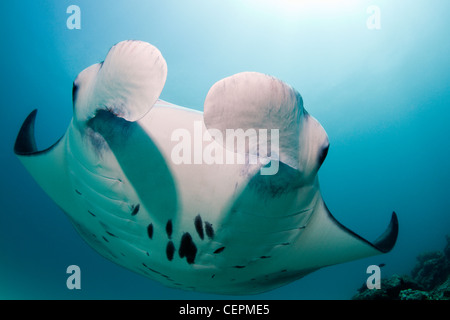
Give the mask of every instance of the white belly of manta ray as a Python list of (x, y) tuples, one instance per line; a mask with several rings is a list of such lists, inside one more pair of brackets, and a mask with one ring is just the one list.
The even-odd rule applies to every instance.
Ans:
[[(398, 233), (398, 224), (395, 212), (387, 229), (375, 242), (369, 242), (343, 226), (332, 216), (321, 197), (317, 173), (327, 154), (329, 144), (324, 128), (304, 110), (301, 95), (282, 81), (257, 72), (243, 72), (219, 81), (210, 90), (205, 100), (203, 113), (158, 100), (167, 76), (167, 66), (159, 50), (147, 43), (139, 41), (123, 41), (111, 48), (104, 61), (82, 71), (74, 81), (73, 94), (74, 116), (65, 134), (52, 146), (44, 150), (37, 150), (34, 135), (35, 109), (25, 120), (16, 139), (15, 152), (25, 167), (45, 191), (67, 215), (83, 239), (101, 255), (124, 267), (174, 288), (226, 294), (251, 294), (270, 290), (300, 278), (322, 267), (388, 252), (394, 247)], [(243, 132), (247, 134), (244, 148), (226, 142), (230, 132)], [(277, 135), (265, 134), (274, 130)]]

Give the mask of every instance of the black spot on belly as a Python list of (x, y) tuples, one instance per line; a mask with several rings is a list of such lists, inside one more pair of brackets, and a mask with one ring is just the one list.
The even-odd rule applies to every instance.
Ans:
[(138, 205), (133, 205), (131, 209), (132, 209), (131, 215), (134, 216), (137, 214), (140, 208), (140, 204), (136, 204)]
[(225, 248), (226, 247), (221, 247), (217, 249), (214, 251), (214, 254), (217, 254), (222, 252)]
[(172, 234), (173, 230), (172, 220), (168, 220), (167, 224), (166, 225), (166, 232), (169, 239), (171, 239)]
[(180, 258), (182, 258), (186, 257), (188, 263), (190, 264), (194, 263), (197, 251), (196, 245), (194, 243), (190, 234), (188, 233), (184, 233), (182, 237), (180, 246), (179, 250), (179, 254)]
[(166, 254), (169, 261), (172, 261), (173, 259), (174, 254), (175, 250), (175, 247), (172, 241), (169, 241), (166, 248)]
[(147, 232), (150, 239), (152, 239), (153, 235), (153, 225), (154, 224), (150, 223), (147, 228)]
[(197, 215), (194, 221), (195, 227), (197, 232), (199, 236), (202, 240), (204, 239), (204, 235), (203, 226), (202, 220), (200, 215)]
[(205, 228), (206, 234), (210, 240), (211, 239), (214, 237), (214, 230), (211, 223), (210, 223), (206, 221), (205, 222)]
[(116, 238), (118, 237), (114, 234), (110, 232), (106, 231), (107, 234), (113, 237), (117, 237)]

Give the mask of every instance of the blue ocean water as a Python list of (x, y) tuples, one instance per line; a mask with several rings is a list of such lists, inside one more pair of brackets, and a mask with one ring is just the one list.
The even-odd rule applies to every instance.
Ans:
[[(0, 183), (0, 299), (227, 299), (231, 298), (272, 299), (349, 299), (367, 279), (366, 269), (368, 265), (384, 263), (381, 276), (409, 273), (419, 252), (443, 249), (446, 234), (450, 234), (449, 158), (450, 81), (449, 0), (399, 0), (352, 0), (334, 1), (270, 0), (114, 1), (97, 0), (43, 1), (20, 0), (0, 2), (2, 42), (0, 53), (1, 75), (0, 160), (2, 175)], [(323, 196), (332, 213), (341, 223), (367, 239), (375, 239), (389, 222), (391, 211), (396, 210), (401, 223), (397, 246), (388, 254), (325, 268), (286, 286), (260, 295), (236, 297), (214, 295), (170, 289), (109, 262), (89, 248), (73, 228), (65, 215), (39, 187), (13, 154), (14, 139), (22, 122), (32, 109), (39, 108), (36, 131), (38, 145), (42, 148), (53, 144), (65, 131), (72, 116), (71, 84), (80, 71), (92, 64), (102, 61), (111, 46), (124, 39), (137, 39), (149, 42), (159, 48), (168, 63), (168, 78), (161, 98), (176, 104), (201, 110), (208, 90), (218, 80), (241, 71), (256, 71), (273, 75), (293, 86), (302, 94), (307, 111), (320, 121), (327, 132), (331, 143), (329, 154), (319, 173)], [(82, 274), (82, 290), (68, 290), (66, 268), (73, 264), (80, 266)], [(66, 11), (70, 5), (78, 5), (81, 11), (81, 29), (68, 29), (66, 23), (70, 15)], [(379, 28), (371, 29), (366, 25), (373, 12), (367, 10), (372, 4), (379, 9)]]

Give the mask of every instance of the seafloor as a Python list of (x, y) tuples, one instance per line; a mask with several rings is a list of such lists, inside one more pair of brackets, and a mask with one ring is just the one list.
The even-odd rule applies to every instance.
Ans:
[(351, 299), (356, 300), (450, 300), (450, 235), (446, 236), (447, 243), (443, 251), (435, 251), (422, 253), (417, 258), (417, 262), (411, 271), (409, 275), (393, 275), (389, 278), (381, 279), (381, 289), (373, 289), (369, 290), (365, 284), (359, 289), (357, 294)]

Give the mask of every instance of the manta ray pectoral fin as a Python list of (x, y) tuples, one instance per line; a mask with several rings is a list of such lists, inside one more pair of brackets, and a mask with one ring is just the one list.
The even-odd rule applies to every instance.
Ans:
[(14, 152), (25, 167), (46, 193), (50, 195), (61, 208), (73, 201), (70, 195), (74, 192), (69, 192), (68, 187), (69, 187), (66, 169), (65, 151), (66, 139), (65, 135), (50, 147), (43, 150), (38, 150), (35, 140), (34, 129), (37, 110), (33, 110), (28, 116), (23, 123), (16, 139), (14, 147)]
[(36, 144), (34, 132), (35, 120), (37, 112), (37, 108), (30, 113), (24, 121), (22, 125), (16, 138), (14, 149), (15, 154), (24, 156), (27, 155), (32, 155), (38, 152)]
[[(360, 250), (353, 249), (351, 254), (361, 254), (362, 257), (366, 256), (370, 256), (376, 254), (387, 253), (392, 250), (396, 242), (398, 235), (398, 228), (399, 230), (397, 214), (394, 212), (392, 213), (390, 223), (386, 229), (375, 241), (371, 242), (365, 239), (344, 226), (339, 222), (333, 216), (326, 207), (326, 205), (322, 202), (326, 212), (324, 214), (328, 215), (329, 218), (337, 229), (330, 228), (330, 231), (337, 232), (344, 232), (346, 236), (353, 240), (355, 246), (361, 245)], [(371, 252), (375, 249), (375, 253)], [(342, 235), (342, 240), (344, 237)]]
[(399, 228), (397, 215), (394, 211), (392, 214), (390, 223), (388, 227), (383, 234), (382, 234), (375, 240), (373, 244), (380, 252), (385, 253), (391, 251), (395, 244), (398, 236), (398, 230)]
[(371, 242), (363, 238), (344, 226), (336, 220), (330, 212), (321, 198), (320, 198), (310, 221), (298, 243), (299, 253), (298, 260), (308, 259), (314, 263), (308, 267), (316, 268), (345, 262), (368, 257), (384, 253), (391, 251), (396, 242), (398, 234), (398, 220), (395, 211), (392, 215), (390, 223), (385, 232), (375, 241)]

